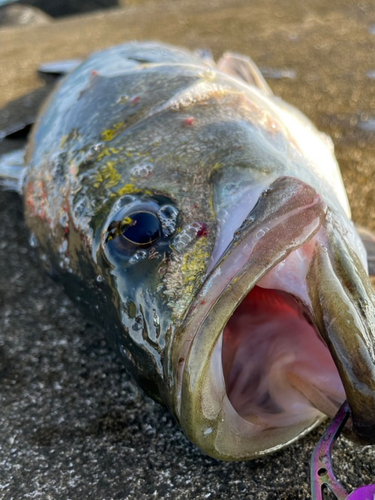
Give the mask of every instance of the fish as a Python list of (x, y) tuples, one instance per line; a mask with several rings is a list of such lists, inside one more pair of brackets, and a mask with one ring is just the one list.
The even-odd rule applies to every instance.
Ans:
[(374, 272), (374, 234), (353, 225), (350, 208), (330, 137), (318, 131), (305, 115), (275, 95), (250, 57), (226, 52), (216, 64), (206, 52), (194, 52), (155, 42), (131, 42), (96, 52), (81, 63), (75, 62), (44, 104), (31, 131), (26, 152), (0, 157), (0, 183), (21, 194), (31, 241), (48, 273), (63, 285), (73, 302), (102, 328), (136, 383), (150, 396), (167, 407), (192, 443), (209, 455), (222, 460), (240, 460), (257, 458), (292, 444), (329, 417), (347, 400), (352, 414), (346, 427), (348, 436), (362, 443), (375, 443), (375, 299), (368, 272)]

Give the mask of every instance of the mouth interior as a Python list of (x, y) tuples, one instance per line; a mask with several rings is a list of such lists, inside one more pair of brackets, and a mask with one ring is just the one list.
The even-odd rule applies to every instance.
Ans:
[(327, 346), (322, 341), (305, 308), (289, 293), (283, 291), (255, 286), (240, 304), (223, 331), (222, 357), (223, 371), (228, 398), (237, 414), (245, 420), (265, 428), (288, 426), (312, 417), (320, 413), (333, 416), (345, 397), (343, 386)]

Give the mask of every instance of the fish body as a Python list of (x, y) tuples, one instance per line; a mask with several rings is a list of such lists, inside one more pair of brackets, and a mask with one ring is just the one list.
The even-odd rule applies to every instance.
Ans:
[(346, 397), (352, 409), (351, 435), (370, 443), (375, 437), (374, 298), (366, 269), (366, 252), (350, 218), (350, 210), (331, 142), (296, 109), (274, 96), (252, 61), (236, 56), (224, 56), (217, 65), (187, 51), (154, 43), (128, 43), (93, 54), (61, 82), (42, 108), (31, 136), (26, 157), (27, 169), (22, 188), (27, 223), (48, 271), (62, 282), (71, 298), (103, 327), (133, 377), (146, 392), (169, 407), (189, 438), (208, 454), (221, 459), (241, 459), (257, 457), (287, 445), (308, 432), (327, 415), (332, 416)]

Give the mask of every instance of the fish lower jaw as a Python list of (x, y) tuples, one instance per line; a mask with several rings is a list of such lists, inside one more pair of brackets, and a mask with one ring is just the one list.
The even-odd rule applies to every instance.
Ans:
[(210, 453), (220, 458), (245, 459), (264, 455), (282, 448), (303, 435), (329, 415), (333, 417), (345, 398), (345, 393), (338, 373), (328, 349), (319, 337), (313, 325), (306, 319), (304, 310), (289, 294), (271, 289), (266, 289), (256, 286), (248, 295), (228, 322), (212, 353), (207, 377), (202, 381), (200, 407), (205, 423), (200, 431), (206, 439), (213, 433)]
[[(180, 421), (189, 438), (207, 453), (217, 458), (235, 460), (254, 458), (281, 449), (308, 432), (328, 415), (333, 417), (345, 398), (345, 392), (339, 374), (329, 351), (310, 318), (308, 296), (305, 280), (314, 246), (320, 241), (319, 234), (274, 267), (252, 287), (226, 322), (222, 332), (206, 353), (193, 343), (189, 356), (190, 371), (188, 382), (182, 384), (180, 406)], [(199, 375), (192, 374), (191, 369), (194, 364), (200, 366)]]

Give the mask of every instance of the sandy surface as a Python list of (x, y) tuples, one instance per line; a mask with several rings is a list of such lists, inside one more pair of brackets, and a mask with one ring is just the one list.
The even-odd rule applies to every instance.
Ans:
[[(166, 410), (145, 397), (132, 383), (98, 331), (80, 315), (58, 286), (41, 271), (23, 223), (20, 198), (10, 193), (0, 193), (0, 378), (1, 396), (0, 419), (0, 499), (84, 499), (196, 498), (225, 499), (309, 499), (308, 466), (310, 455), (322, 429), (289, 448), (268, 458), (247, 463), (220, 463), (203, 455), (186, 440)], [(62, 58), (82, 57), (89, 51), (131, 39), (157, 39), (193, 48), (210, 47), (216, 56), (228, 49), (250, 54), (270, 77), (268, 81), (275, 92), (307, 113), (320, 128), (332, 136), (349, 195), (355, 220), (375, 230), (375, 62), (374, 55), (375, 9), (370, 2), (276, 1), (216, 0), (204, 2), (187, 1), (134, 4), (123, 10), (58, 21), (41, 27), (6, 28), (0, 32), (0, 130), (7, 122), (27, 120), (44, 89), (33, 93), (41, 84), (35, 73), (38, 64)], [(375, 480), (374, 448), (358, 448), (342, 438), (336, 448), (337, 473), (348, 488)], [(0, 152), (22, 145), (21, 139), (0, 143)], [(31, 98), (20, 100), (13, 108), (9, 102), (31, 92)], [(290, 77), (280, 79), (280, 70)]]

